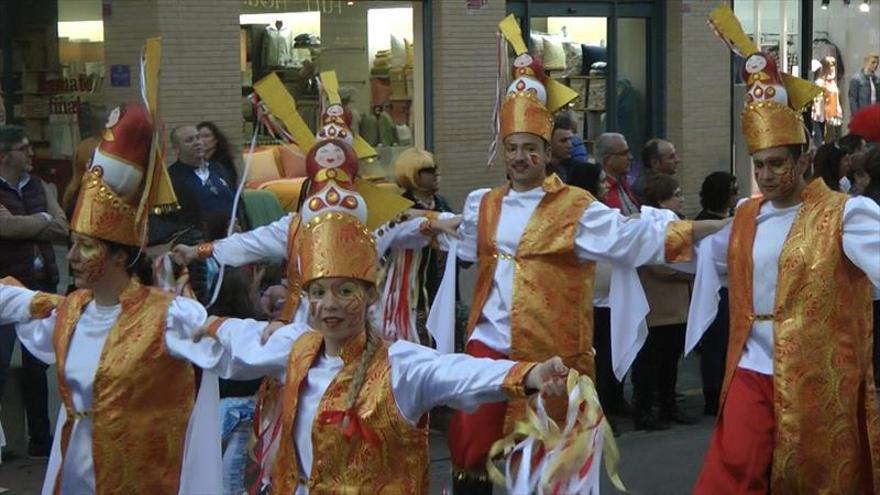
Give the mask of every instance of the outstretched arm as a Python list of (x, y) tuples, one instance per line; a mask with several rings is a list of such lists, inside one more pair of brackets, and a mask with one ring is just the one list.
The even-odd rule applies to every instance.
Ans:
[(30, 290), (18, 285), (13, 278), (0, 279), (0, 325), (7, 325), (14, 324), (16, 332), (23, 345), (35, 356), (42, 361), (50, 364), (55, 362), (53, 339), (55, 320), (54, 308), (62, 301), (64, 297)]
[(398, 341), (389, 349), (389, 359), (391, 363), (392, 387), (396, 401), (401, 412), (412, 424), (416, 424), (424, 413), (438, 405), (447, 405), (454, 408), (469, 411), (484, 403), (501, 401), (516, 397), (523, 397), (528, 393), (540, 390), (549, 395), (560, 395), (565, 393), (565, 380), (568, 370), (559, 358), (554, 358), (543, 363), (531, 363), (477, 358), (463, 354), (441, 354), (429, 348), (405, 341)]
[(287, 248), (289, 229), (292, 218), (297, 213), (292, 213), (272, 223), (253, 230), (234, 234), (223, 239), (197, 246), (175, 245), (171, 253), (175, 263), (183, 265), (188, 264), (197, 259), (204, 259), (213, 256), (220, 265), (240, 266), (254, 262), (272, 260), (283, 260), (287, 255)]

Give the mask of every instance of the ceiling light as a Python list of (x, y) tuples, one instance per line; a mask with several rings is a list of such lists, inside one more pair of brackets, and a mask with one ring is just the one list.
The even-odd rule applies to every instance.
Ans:
[(869, 0), (864, 0), (859, 7), (860, 12), (865, 13), (869, 13), (870, 11), (870, 5)]
[(827, 10), (830, 2), (830, 0), (821, 0), (821, 9), (823, 10)]

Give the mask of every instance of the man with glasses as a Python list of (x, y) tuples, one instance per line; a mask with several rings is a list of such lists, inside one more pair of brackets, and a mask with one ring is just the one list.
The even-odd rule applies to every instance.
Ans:
[[(0, 125), (0, 254), (0, 278), (7, 276), (15, 277), (30, 289), (52, 293), (56, 292), (59, 278), (52, 242), (65, 242), (68, 235), (68, 222), (54, 195), (39, 178), (31, 176), (33, 150), (21, 126)], [(29, 437), (28, 455), (37, 458), (48, 457), (51, 441), (47, 399), (48, 389), (46, 374), (47, 365), (35, 358), (26, 348), (22, 347), (23, 390)], [(16, 340), (15, 329), (9, 326), (0, 326), (0, 397), (2, 397), (7, 372)]]
[(633, 158), (625, 137), (618, 133), (603, 133), (598, 138), (595, 145), (595, 161), (604, 169), (606, 176), (605, 186), (607, 191), (604, 202), (609, 207), (618, 209), (623, 215), (628, 216), (638, 213), (640, 204), (633, 193), (628, 184), (626, 176), (630, 169), (630, 165)]
[[(727, 362), (720, 400), (720, 415), (694, 492), (698, 494), (741, 493), (876, 493), (880, 487), (880, 423), (872, 373), (871, 284), (880, 285), (880, 207), (868, 199), (831, 191), (822, 179), (807, 183), (803, 176), (811, 164), (807, 135), (800, 112), (822, 89), (794, 78), (785, 80), (785, 97), (747, 103), (741, 115), (743, 132), (754, 167), (754, 178), (763, 196), (742, 202), (731, 225), (701, 243), (687, 341), (691, 347), (714, 318), (722, 276), (729, 278), (730, 320)], [(744, 33), (729, 7), (721, 7), (709, 16), (721, 37), (750, 59), (764, 56)]]
[(641, 155), (642, 163), (642, 169), (640, 174), (632, 186), (632, 191), (638, 200), (643, 204), (645, 203), (645, 188), (655, 174), (675, 175), (679, 166), (681, 161), (677, 154), (675, 147), (672, 143), (664, 139), (658, 138), (654, 138), (646, 142), (643, 147)]

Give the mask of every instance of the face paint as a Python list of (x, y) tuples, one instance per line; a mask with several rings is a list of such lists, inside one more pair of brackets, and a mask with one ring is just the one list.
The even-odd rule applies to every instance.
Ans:
[(345, 336), (352, 335), (364, 329), (367, 306), (367, 293), (362, 284), (350, 279), (339, 278), (317, 280), (310, 284), (307, 290), (309, 301), (309, 315), (313, 326), (319, 331), (336, 336)]
[(772, 169), (773, 173), (779, 178), (780, 190), (783, 196), (787, 196), (792, 193), (796, 185), (794, 165), (790, 163), (781, 170)]
[(541, 159), (539, 155), (535, 153), (529, 153), (529, 160), (532, 166), (536, 166), (534, 167), (540, 166), (541, 162)]
[(76, 255), (74, 259), (71, 263), (71, 269), (79, 283), (91, 284), (102, 278), (106, 270), (106, 265), (109, 253), (106, 244), (96, 240), (87, 238), (77, 238), (74, 243), (72, 250), (76, 250)]

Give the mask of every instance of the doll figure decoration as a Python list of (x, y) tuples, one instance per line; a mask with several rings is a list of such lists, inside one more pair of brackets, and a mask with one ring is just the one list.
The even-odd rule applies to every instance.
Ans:
[(742, 76), (748, 87), (746, 98), (747, 103), (759, 103), (765, 101), (775, 101), (788, 106), (788, 95), (779, 72), (775, 58), (763, 52), (757, 52), (748, 56), (744, 61), (742, 71)]

